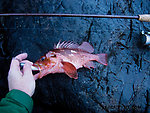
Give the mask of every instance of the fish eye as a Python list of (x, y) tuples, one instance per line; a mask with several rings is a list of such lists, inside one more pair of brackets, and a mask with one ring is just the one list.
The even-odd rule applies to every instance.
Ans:
[(43, 57), (42, 56), (41, 61), (45, 60), (45, 57)]

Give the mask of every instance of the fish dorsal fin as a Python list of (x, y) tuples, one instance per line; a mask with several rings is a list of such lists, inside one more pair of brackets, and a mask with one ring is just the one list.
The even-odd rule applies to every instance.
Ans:
[(57, 45), (54, 45), (54, 49), (67, 48), (71, 48), (75, 49), (79, 47), (79, 45), (75, 43), (74, 43), (71, 41), (66, 41), (68, 42), (64, 41), (61, 43), (60, 44), (60, 40)]
[(63, 67), (61, 68), (63, 68), (65, 73), (71, 78), (77, 79), (78, 77), (77, 71), (76, 67), (72, 64), (68, 62), (63, 62), (62, 60)]
[(93, 53), (94, 52), (94, 48), (87, 42), (83, 42), (78, 48), (82, 50), (86, 51), (90, 53)]

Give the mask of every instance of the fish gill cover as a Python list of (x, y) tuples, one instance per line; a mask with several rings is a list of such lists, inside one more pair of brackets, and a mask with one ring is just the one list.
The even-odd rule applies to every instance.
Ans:
[[(66, 41), (70, 40), (80, 44), (85, 41), (89, 42), (95, 48), (95, 54), (100, 53), (108, 53), (108, 66), (97, 64), (97, 68), (90, 70), (86, 69), (86, 68), (78, 70), (79, 78), (76, 80), (71, 79), (64, 74), (55, 74), (46, 76), (41, 79), (36, 81), (36, 90), (33, 96), (34, 104), (33, 113), (46, 113), (62, 111), (67, 113), (69, 112), (73, 113), (74, 112), (78, 113), (83, 112), (87, 113), (90, 112), (100, 113), (109, 112), (150, 112), (149, 108), (150, 102), (150, 87), (149, 85), (150, 81), (149, 76), (150, 78), (150, 49), (140, 44), (142, 36), (140, 35), (142, 30), (146, 31), (150, 31), (150, 24), (145, 22), (141, 22), (137, 20), (107, 19), (80, 18), (62, 17), (0, 17), (0, 68), (1, 66), (0, 75), (0, 98), (4, 97), (8, 91), (7, 80), (7, 75), (11, 58), (16, 55), (23, 52), (27, 52), (29, 55), (28, 59), (34, 62), (41, 56), (53, 48), (53, 44), (58, 42), (59, 40)], [(92, 14), (102, 14), (125, 15), (134, 15), (150, 13), (149, 0), (126, 0), (122, 1), (118, 0), (108, 0), (104, 1), (96, 0), (55, 0), (51, 1), (47, 0), (6, 0), (0, 0), (0, 13), (69, 13)]]

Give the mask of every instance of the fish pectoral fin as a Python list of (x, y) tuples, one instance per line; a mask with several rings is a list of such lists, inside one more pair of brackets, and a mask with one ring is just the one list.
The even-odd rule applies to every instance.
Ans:
[(71, 78), (77, 79), (78, 77), (78, 75), (76, 67), (72, 64), (68, 62), (63, 62), (62, 60), (63, 67), (61, 68), (63, 68), (65, 73)]
[(86, 63), (85, 62), (84, 67), (85, 67), (89, 69), (97, 67), (95, 66), (93, 61), (90, 61)]

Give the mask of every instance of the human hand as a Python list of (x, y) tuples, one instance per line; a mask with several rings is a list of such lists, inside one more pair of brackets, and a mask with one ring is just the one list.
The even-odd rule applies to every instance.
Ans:
[[(27, 53), (22, 53), (24, 54), (20, 54), (16, 56), (16, 57), (12, 59), (9, 72), (8, 75), (8, 81), (9, 91), (11, 91), (13, 89), (17, 89), (22, 91), (26, 93), (30, 96), (32, 96), (34, 92), (35, 88), (35, 82), (34, 77), (32, 73), (31, 66), (33, 63), (27, 60), (22, 60), (26, 58), (27, 58)], [(20, 71), (20, 62), (24, 62), (25, 64), (22, 71), (21, 69)]]

